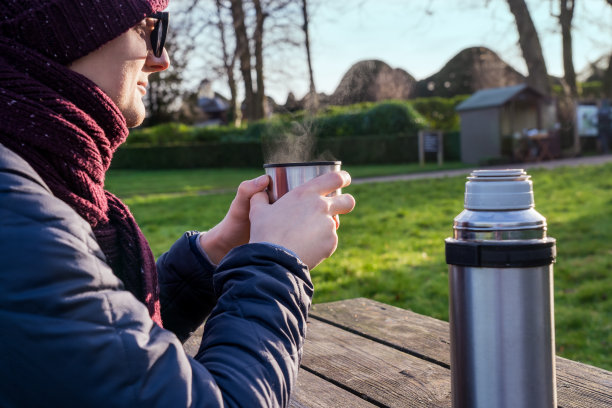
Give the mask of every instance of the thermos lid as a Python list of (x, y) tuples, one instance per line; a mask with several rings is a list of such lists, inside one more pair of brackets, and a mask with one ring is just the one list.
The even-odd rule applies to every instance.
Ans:
[(474, 210), (487, 210), (491, 211), (500, 210), (517, 210), (526, 209), (534, 207), (534, 200), (532, 186), (532, 182), (529, 175), (522, 169), (504, 169), (502, 170), (476, 170), (471, 173), (466, 184), (465, 201), (464, 205), (465, 209)]

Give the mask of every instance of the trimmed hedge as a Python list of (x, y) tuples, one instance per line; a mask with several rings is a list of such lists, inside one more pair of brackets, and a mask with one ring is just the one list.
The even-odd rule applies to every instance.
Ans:
[[(115, 154), (112, 164), (112, 169), (165, 169), (243, 167), (260, 168), (264, 162), (264, 155), (261, 142), (210, 143), (184, 146), (146, 147), (122, 147)], [(318, 139), (314, 158), (333, 159), (341, 160), (344, 164), (356, 165), (367, 164), (393, 164), (418, 162), (418, 137), (411, 135), (398, 134), (391, 136), (364, 136)], [(459, 132), (444, 134), (444, 156), (446, 161), (456, 161), (460, 160)], [(435, 160), (435, 156), (427, 160)]]
[(279, 115), (271, 119), (255, 122), (246, 127), (237, 128), (230, 126), (196, 127), (175, 123), (163, 124), (148, 128), (140, 128), (132, 130), (125, 146), (165, 146), (195, 144), (203, 142), (226, 141), (233, 142), (256, 141), (265, 138), (294, 134), (306, 133), (321, 138), (370, 135), (384, 135), (402, 133), (416, 135), (419, 129), (426, 127), (427, 122), (409, 103), (400, 101), (389, 101), (380, 103), (359, 104), (346, 107), (333, 107), (314, 117), (307, 116), (304, 112), (288, 115)]
[(264, 162), (260, 142), (247, 142), (225, 143), (213, 142), (211, 143), (201, 143), (196, 145), (136, 147), (123, 147), (117, 150), (112, 161), (112, 169), (167, 169), (221, 167), (259, 167)]
[(348, 164), (405, 163), (418, 161), (418, 131), (428, 126), (445, 131), (445, 160), (459, 160), (459, 132), (447, 132), (458, 127), (458, 119), (453, 109), (464, 97), (450, 98), (424, 98), (412, 101), (387, 101), (378, 103), (368, 102), (347, 106), (331, 106), (312, 118), (302, 111), (295, 114), (278, 115), (271, 119), (253, 123), (246, 127), (237, 128), (228, 126), (204, 127), (194, 127), (176, 123), (168, 123), (148, 128), (134, 129), (126, 142), (115, 154), (112, 168), (155, 169), (211, 167), (260, 167), (264, 161), (264, 147), (279, 145), (293, 147), (300, 142), (301, 135), (307, 134), (314, 137), (316, 141), (312, 158), (337, 158)]

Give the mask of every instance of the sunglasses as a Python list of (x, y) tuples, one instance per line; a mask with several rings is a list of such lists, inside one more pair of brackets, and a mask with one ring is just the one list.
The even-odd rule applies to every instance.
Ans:
[(158, 59), (162, 55), (166, 39), (168, 29), (169, 13), (167, 12), (156, 12), (146, 17), (157, 19), (153, 30), (152, 31), (150, 36), (153, 53)]

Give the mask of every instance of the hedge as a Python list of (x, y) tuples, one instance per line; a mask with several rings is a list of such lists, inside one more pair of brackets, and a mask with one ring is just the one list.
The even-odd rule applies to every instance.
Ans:
[[(115, 154), (112, 164), (112, 169), (165, 169), (243, 167), (260, 168), (264, 162), (264, 155), (262, 144), (258, 141), (253, 142), (236, 142), (230, 143), (214, 142), (187, 146), (121, 147)], [(387, 164), (410, 163), (418, 161), (418, 138), (414, 135), (397, 134), (390, 136), (363, 136), (319, 139), (313, 156), (303, 160), (332, 159), (342, 160), (344, 164), (358, 165), (365, 164)], [(459, 140), (459, 132), (446, 133), (444, 139), (444, 160), (458, 161), (460, 157)]]
[(228, 126), (206, 127), (194, 127), (176, 123), (171, 123), (133, 130), (124, 146), (117, 151), (113, 163), (114, 168), (153, 169), (211, 167), (260, 167), (264, 161), (264, 157), (271, 157), (262, 147), (284, 145), (293, 148), (304, 141), (303, 135), (307, 135), (317, 141), (313, 151), (306, 157), (305, 152), (289, 161), (337, 158), (348, 164), (404, 163), (418, 161), (418, 131), (427, 127), (446, 131), (445, 144), (445, 160), (459, 160), (459, 149), (458, 118), (453, 108), (466, 97), (450, 98), (425, 98), (409, 101), (366, 102), (347, 106), (330, 106), (312, 118), (305, 113), (278, 115), (271, 119), (255, 122), (246, 127), (237, 128)]
[(418, 130), (427, 126), (427, 121), (406, 101), (388, 101), (386, 102), (354, 105), (346, 107), (332, 107), (314, 116), (309, 116), (304, 113), (278, 115), (270, 119), (258, 121), (239, 128), (228, 126), (196, 127), (175, 123), (163, 124), (148, 128), (133, 129), (125, 146), (161, 146), (184, 145), (218, 141), (245, 142), (290, 134), (299, 134), (306, 133), (319, 138), (372, 135), (378, 134), (383, 135), (402, 133), (417, 135)]

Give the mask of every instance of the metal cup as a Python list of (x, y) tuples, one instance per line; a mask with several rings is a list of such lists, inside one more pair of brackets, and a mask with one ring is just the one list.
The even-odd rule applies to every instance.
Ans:
[[(273, 163), (269, 164), (264, 164), (265, 173), (270, 177), (270, 182), (268, 186), (268, 193), (271, 203), (276, 201), (289, 191), (318, 176), (331, 172), (338, 172), (341, 168), (341, 161), (315, 161), (313, 162)], [(342, 193), (340, 188), (327, 196), (333, 196)]]

